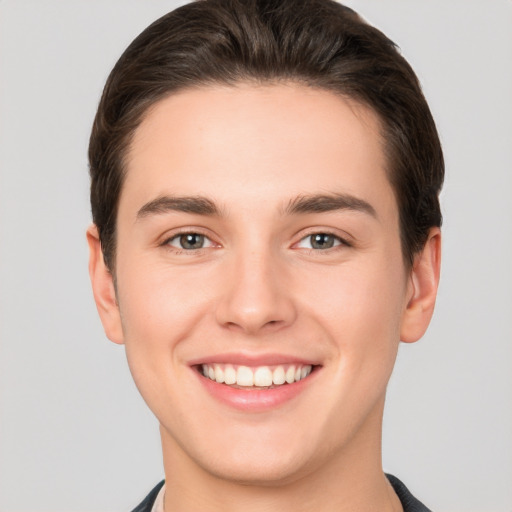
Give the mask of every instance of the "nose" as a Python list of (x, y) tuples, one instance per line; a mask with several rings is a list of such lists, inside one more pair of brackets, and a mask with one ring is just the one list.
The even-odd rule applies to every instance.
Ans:
[(270, 250), (254, 250), (237, 255), (230, 263), (229, 276), (223, 284), (223, 293), (216, 310), (217, 321), (225, 327), (253, 335), (271, 332), (278, 330), (293, 323), (296, 317), (296, 312), (288, 278), (288, 273), (282, 262), (272, 255)]

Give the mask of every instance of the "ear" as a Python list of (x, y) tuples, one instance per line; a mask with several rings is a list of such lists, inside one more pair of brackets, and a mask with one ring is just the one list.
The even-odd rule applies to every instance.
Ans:
[(426, 244), (422, 250), (417, 254), (409, 277), (408, 290), (408, 301), (402, 317), (401, 334), (401, 340), (408, 343), (415, 342), (423, 336), (430, 322), (434, 309), (439, 281), (440, 273), (441, 249), (441, 233), (439, 227), (431, 228)]
[(106, 334), (109, 339), (114, 342), (120, 344), (124, 343), (123, 333), (119, 308), (116, 297), (113, 276), (105, 264), (97, 227), (93, 224), (88, 229), (86, 233), (89, 250), (89, 273), (91, 281), (95, 303)]

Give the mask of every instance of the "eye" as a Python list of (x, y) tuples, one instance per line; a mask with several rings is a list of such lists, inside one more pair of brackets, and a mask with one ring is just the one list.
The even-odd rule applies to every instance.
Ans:
[(324, 250), (332, 248), (337, 246), (344, 245), (348, 245), (345, 241), (338, 237), (332, 234), (326, 233), (315, 233), (303, 238), (297, 245), (297, 247), (302, 248), (320, 250)]
[(214, 246), (213, 242), (205, 236), (199, 233), (183, 233), (173, 237), (166, 242), (166, 245), (177, 248), (187, 250), (197, 250), (205, 248)]

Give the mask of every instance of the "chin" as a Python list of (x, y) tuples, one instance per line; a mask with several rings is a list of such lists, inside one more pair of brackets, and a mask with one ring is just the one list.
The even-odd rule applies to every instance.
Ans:
[(295, 482), (313, 470), (328, 454), (322, 452), (321, 436), (310, 431), (308, 436), (304, 431), (298, 432), (288, 421), (283, 425), (279, 421), (277, 425), (262, 425), (250, 427), (239, 425), (234, 429), (228, 428), (224, 431), (210, 432), (211, 436), (207, 439), (203, 436), (200, 443), (194, 443), (194, 448), (188, 454), (208, 474), (225, 481), (246, 485), (271, 487), (284, 485)]
[(197, 461), (205, 471), (216, 478), (241, 485), (265, 487), (281, 486), (292, 483), (308, 473), (307, 469), (309, 466), (305, 460), (298, 460), (291, 457), (283, 458), (281, 454), (264, 456), (262, 453), (258, 458), (245, 456), (241, 457), (242, 453), (238, 453), (233, 457), (224, 458), (222, 461)]

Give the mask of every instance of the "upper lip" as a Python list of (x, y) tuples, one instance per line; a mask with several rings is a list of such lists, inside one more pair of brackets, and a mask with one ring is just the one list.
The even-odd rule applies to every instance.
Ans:
[(190, 366), (194, 366), (202, 364), (229, 364), (252, 367), (261, 366), (274, 366), (284, 364), (319, 365), (319, 361), (291, 355), (273, 353), (267, 354), (254, 354), (232, 353), (224, 353), (207, 356), (189, 361)]

